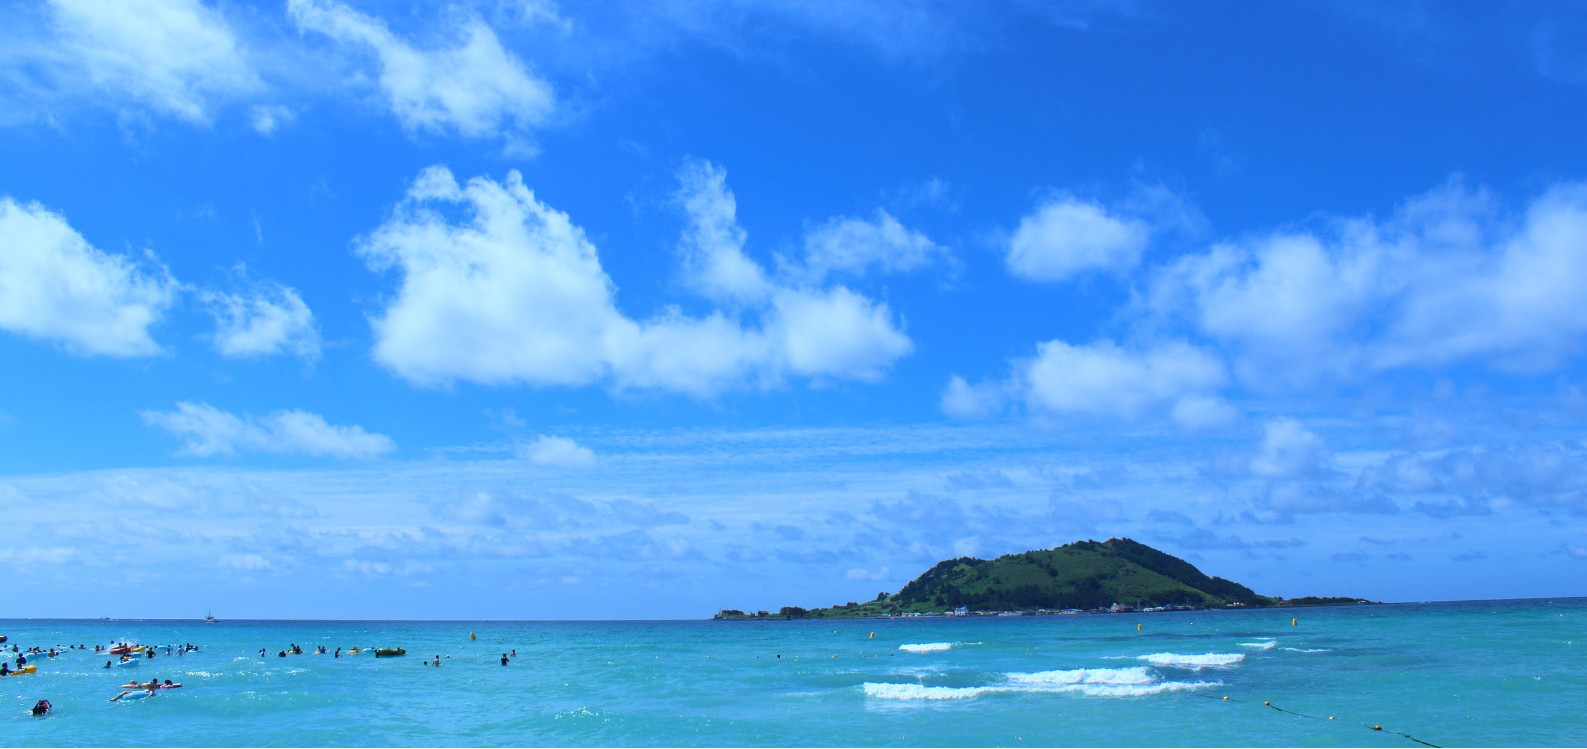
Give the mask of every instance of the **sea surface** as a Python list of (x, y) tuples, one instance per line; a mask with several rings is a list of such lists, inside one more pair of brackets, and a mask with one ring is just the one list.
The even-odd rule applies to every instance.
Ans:
[[(200, 650), (140, 660), (136, 667), (103, 668), (108, 656), (79, 650), (28, 659), (38, 673), (0, 679), (0, 746), (1388, 746), (1587, 746), (1587, 598), (1099, 615), (824, 621), (488, 622), (69, 620), (0, 620), (0, 632), (21, 649), (127, 641), (159, 646), (194, 643)], [(136, 701), (109, 702), (127, 680), (170, 679), (185, 686)], [(311, 654), (318, 647), (404, 647), (406, 656)], [(56, 708), (42, 719), (27, 712), (41, 698)], [(306, 654), (277, 656), (295, 642)]]

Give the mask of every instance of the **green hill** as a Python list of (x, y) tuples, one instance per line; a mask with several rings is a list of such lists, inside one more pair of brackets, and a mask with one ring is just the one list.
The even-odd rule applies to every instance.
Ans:
[[(1259, 595), (1247, 587), (1222, 578), (1208, 576), (1186, 561), (1129, 539), (1114, 538), (1104, 542), (1082, 541), (1051, 549), (1030, 551), (987, 560), (965, 557), (942, 561), (895, 593), (878, 595), (877, 599), (809, 610), (787, 606), (775, 614), (724, 610), (715, 618), (726, 619), (769, 617), (802, 618), (862, 617), (950, 611), (962, 607), (970, 611), (1094, 610), (1119, 605), (1138, 608), (1161, 607), (1211, 608), (1235, 605), (1254, 607), (1281, 605), (1283, 600)], [(1361, 602), (1357, 599), (1328, 599), (1328, 602)]]

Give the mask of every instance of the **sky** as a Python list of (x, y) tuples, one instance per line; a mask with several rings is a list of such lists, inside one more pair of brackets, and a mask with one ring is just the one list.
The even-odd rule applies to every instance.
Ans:
[(1587, 596), (1587, 33), (1585, 6), (1564, 2), (872, 2), (865, 0), (472, 1), (21, 0), (0, 6), (0, 561), (8, 573), (8, 617), (658, 619), (869, 600), (953, 556), (991, 557), (1089, 539), (1130, 537), (1272, 596), (1343, 595), (1400, 601)]

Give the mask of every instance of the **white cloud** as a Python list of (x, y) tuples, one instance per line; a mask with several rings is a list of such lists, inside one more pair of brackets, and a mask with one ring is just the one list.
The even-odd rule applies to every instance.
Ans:
[(536, 441), (523, 447), (521, 454), (523, 458), (536, 465), (549, 467), (583, 469), (592, 468), (596, 463), (596, 454), (590, 448), (582, 446), (570, 438), (555, 436), (540, 436)]
[(1206, 252), (1184, 257), (1156, 272), (1140, 307), (1161, 320), (1183, 319), (1201, 332), (1232, 345), (1242, 379), (1254, 384), (1282, 381), (1299, 384), (1403, 367), (1433, 368), (1473, 360), (1501, 370), (1547, 371), (1581, 352), (1587, 331), (1587, 306), (1580, 303), (1577, 280), (1587, 275), (1587, 183), (1558, 184), (1533, 201), (1522, 216), (1503, 215), (1487, 195), (1471, 192), (1454, 183), (1408, 201), (1386, 222), (1363, 218), (1334, 220), (1325, 230), (1283, 232), (1215, 246)]
[(250, 124), (259, 134), (267, 136), (272, 135), (281, 125), (291, 123), (295, 118), (294, 111), (282, 105), (256, 105), (250, 109)]
[(813, 279), (818, 281), (830, 273), (837, 272), (859, 276), (873, 266), (883, 272), (898, 272), (916, 270), (946, 257), (946, 250), (933, 242), (923, 233), (908, 229), (886, 211), (878, 210), (874, 219), (835, 218), (818, 225), (805, 234), (805, 269)]
[[(402, 283), (384, 311), (373, 319), (376, 334), (375, 359), (419, 385), (444, 385), (459, 379), (489, 384), (580, 385), (608, 381), (618, 388), (663, 389), (704, 397), (748, 380), (772, 383), (783, 374), (875, 380), (913, 345), (894, 325), (888, 307), (839, 286), (825, 291), (775, 288), (754, 268), (753, 284), (714, 287), (747, 302), (767, 294), (745, 311), (765, 318), (759, 330), (719, 311), (693, 318), (671, 307), (646, 322), (629, 319), (615, 308), (615, 289), (602, 268), (595, 248), (566, 215), (538, 202), (514, 171), (503, 184), (479, 177), (462, 186), (441, 166), (423, 171), (389, 220), (359, 242), (357, 250), (374, 270), (400, 270)], [(732, 218), (731, 195), (722, 188), (689, 211), (697, 219), (688, 236), (742, 237)], [(708, 181), (721, 174), (707, 165), (699, 171)], [(459, 205), (465, 209), (458, 224), (447, 219)]]
[(996, 384), (972, 385), (959, 375), (953, 375), (950, 379), (940, 398), (940, 408), (948, 416), (961, 419), (976, 419), (990, 417), (1002, 410), (1006, 399), (1002, 387)]
[(1016, 375), (1028, 407), (1035, 412), (1074, 413), (1135, 419), (1166, 410), (1190, 421), (1185, 426), (1199, 426), (1192, 417), (1214, 406), (1211, 401), (1227, 379), (1222, 363), (1213, 355), (1184, 343), (1170, 342), (1139, 350), (1126, 350), (1107, 340), (1088, 345), (1071, 345), (1058, 339), (1038, 345), (1037, 357), (1024, 363)]
[(258, 554), (224, 554), (218, 560), (219, 565), (225, 568), (243, 571), (267, 571), (273, 569), (273, 564), (266, 558)]
[(208, 123), (216, 99), (245, 94), (261, 85), (248, 63), (242, 44), (222, 13), (195, 0), (125, 0), (109, 3), (86, 0), (49, 0), (47, 37), (16, 41), (14, 53), (27, 63), (25, 68), (46, 79), (29, 82), (47, 99), (66, 97), (130, 103), (195, 123)]
[(388, 453), (395, 449), (393, 441), (384, 435), (367, 432), (360, 426), (331, 426), (319, 415), (296, 410), (277, 412), (261, 420), (238, 416), (202, 403), (180, 402), (172, 412), (144, 411), (142, 417), (147, 424), (159, 427), (183, 438), (185, 442), (178, 454), (207, 457), (219, 454), (234, 455), (242, 451), (250, 451), (352, 458), (368, 458)]
[(1034, 212), (1024, 217), (1009, 242), (1006, 261), (1011, 273), (1033, 281), (1060, 281), (1092, 271), (1120, 271), (1134, 268), (1150, 238), (1150, 229), (1143, 221), (1111, 215), (1100, 205), (1065, 196), (1046, 202)]
[(551, 84), (533, 74), (519, 58), (503, 47), (494, 32), (480, 18), (469, 16), (455, 30), (454, 46), (426, 51), (419, 49), (393, 34), (381, 20), (358, 12), (332, 0), (288, 0), (287, 13), (300, 28), (322, 33), (341, 44), (369, 49), (379, 61), (379, 85), (391, 110), (407, 130), (427, 132), (454, 130), (466, 137), (485, 138), (501, 135), (519, 136), (530, 128), (545, 123), (557, 107)]
[(686, 317), (674, 308), (640, 325), (624, 320), (612, 334), (612, 367), (617, 386), (622, 389), (655, 389), (681, 392), (703, 398), (726, 389), (758, 372), (765, 373), (774, 353), (772, 342), (762, 333), (746, 329), (718, 312), (702, 319)]
[(1200, 430), (1223, 426), (1236, 421), (1239, 417), (1238, 411), (1230, 404), (1220, 397), (1208, 395), (1187, 395), (1176, 400), (1170, 415), (1173, 421), (1180, 426), (1188, 430)]
[(281, 284), (261, 284), (248, 296), (206, 291), (199, 296), (217, 322), (213, 340), (216, 350), (226, 357), (243, 358), (289, 353), (311, 360), (319, 357), (320, 341), (311, 312), (296, 291)]
[(743, 250), (747, 237), (736, 221), (736, 200), (725, 184), (726, 171), (705, 161), (690, 161), (679, 173), (680, 189), (677, 195), (690, 222), (679, 248), (685, 283), (709, 299), (742, 303), (760, 302), (769, 296), (773, 288), (761, 267), (745, 255)]
[(1452, 259), (1441, 251), (1439, 230), (1474, 223), (1486, 217), (1472, 210), (1469, 202), (1435, 193), (1421, 200), (1439, 202), (1434, 216), (1417, 219), (1417, 270), (1425, 275), (1412, 277), (1412, 286), (1405, 293), (1404, 310), (1375, 353), (1376, 366), (1442, 363), (1482, 357), (1502, 368), (1534, 371), (1554, 368), (1563, 358), (1580, 353), (1587, 330), (1587, 304), (1582, 304), (1580, 279), (1587, 278), (1587, 183), (1559, 184), (1533, 201), (1514, 229), (1506, 229), (1504, 216), (1473, 228), (1489, 236), (1486, 246)]
[(869, 570), (859, 567), (848, 569), (845, 574), (845, 579), (856, 581), (890, 581), (892, 578), (888, 567), (884, 565), (880, 568), (876, 570)]
[(36, 203), (19, 204), (7, 197), (0, 200), (0, 328), (34, 338), (56, 341), (75, 353), (124, 357), (153, 355), (161, 351), (148, 332), (174, 302), (177, 286), (162, 269), (144, 270), (127, 257), (102, 252), (89, 245), (61, 216)]
[(782, 291), (774, 299), (774, 326), (786, 364), (795, 372), (803, 375), (847, 377), (870, 381), (880, 380), (893, 362), (911, 352), (914, 344), (894, 326), (887, 305), (871, 301), (840, 286), (824, 292)]
[(1248, 465), (1252, 475), (1268, 479), (1291, 479), (1315, 476), (1325, 472), (1331, 454), (1324, 440), (1294, 419), (1278, 419), (1265, 424), (1263, 440)]
[[(403, 273), (401, 285), (385, 310), (374, 319), (376, 359), (410, 381), (440, 385), (459, 378), (489, 384), (516, 383), (582, 385), (602, 377), (608, 370), (614, 335), (631, 331), (613, 305), (611, 282), (602, 269), (593, 246), (567, 216), (538, 202), (515, 170), (503, 184), (479, 177), (460, 187), (446, 168), (432, 167), (422, 172), (390, 219), (359, 243), (357, 250), (374, 270), (397, 269)], [(450, 224), (438, 209), (461, 204), (471, 209), (466, 224)]]
[(14, 569), (36, 569), (42, 567), (52, 567), (75, 563), (81, 561), (82, 555), (77, 549), (57, 546), (44, 547), (34, 546), (9, 546), (0, 549), (0, 561)]

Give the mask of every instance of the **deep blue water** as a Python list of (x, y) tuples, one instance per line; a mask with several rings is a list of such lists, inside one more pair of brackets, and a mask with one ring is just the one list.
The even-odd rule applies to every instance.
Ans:
[[(586, 746), (1021, 746), (1423, 746), (1407, 736), (1441, 746), (1576, 746), (1587, 744), (1587, 598), (1109, 615), (894, 620), (730, 622), (393, 622), (0, 620), (0, 632), (21, 648), (134, 642), (157, 645), (195, 643), (197, 652), (141, 660), (136, 667), (104, 669), (107, 656), (78, 650), (28, 660), (39, 672), (0, 679), (0, 745), (17, 746)], [(276, 655), (293, 642), (305, 647), (403, 646), (405, 657)], [(109, 702), (128, 677), (170, 679), (185, 686), (136, 701)], [(26, 710), (43, 697), (56, 706), (49, 717), (34, 718)], [(502, 667), (499, 655), (515, 650), (518, 656)]]

